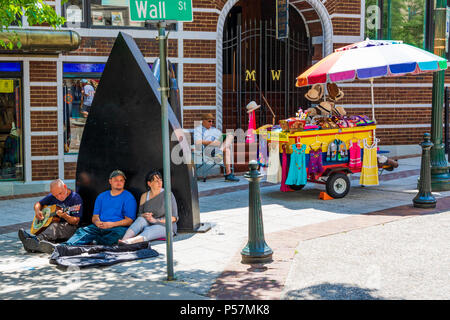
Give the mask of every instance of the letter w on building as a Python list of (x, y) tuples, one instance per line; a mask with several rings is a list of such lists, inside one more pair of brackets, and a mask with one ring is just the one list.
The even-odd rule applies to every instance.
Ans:
[(283, 70), (271, 70), (272, 78), (274, 80), (280, 80), (281, 71)]

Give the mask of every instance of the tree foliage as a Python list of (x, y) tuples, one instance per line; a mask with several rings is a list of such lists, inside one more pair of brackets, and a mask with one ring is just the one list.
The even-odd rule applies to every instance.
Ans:
[[(54, 28), (58, 27), (65, 23), (65, 19), (57, 14), (53, 7), (47, 4), (42, 0), (0, 0), (0, 32), (8, 34), (7, 39), (0, 39), (0, 46), (7, 49), (14, 49), (14, 45), (15, 43), (20, 50), (21, 44), (17, 34), (12, 27), (22, 27), (22, 17), (26, 17), (29, 25), (33, 26), (36, 25), (48, 24)], [(62, 3), (67, 1), (63, 0)]]

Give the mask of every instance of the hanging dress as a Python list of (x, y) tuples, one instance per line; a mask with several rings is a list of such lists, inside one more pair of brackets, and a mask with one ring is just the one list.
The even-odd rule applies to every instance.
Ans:
[(256, 132), (255, 134), (256, 126), (255, 112), (254, 110), (249, 113), (249, 124), (247, 133), (246, 138), (246, 143), (252, 143), (256, 142)]
[(268, 165), (267, 143), (267, 136), (265, 136), (262, 134), (259, 135), (259, 140), (258, 159), (257, 159), (259, 164), (263, 167), (267, 167)]
[(279, 153), (279, 147), (278, 143), (271, 143), (269, 146), (269, 161), (267, 172), (267, 182), (275, 183), (276, 184), (281, 182), (282, 173), (281, 168)]
[(360, 169), (362, 165), (361, 160), (361, 149), (359, 145), (359, 141), (357, 142), (350, 141), (349, 154), (350, 159), (349, 162), (349, 168), (352, 169)]
[(280, 191), (284, 192), (295, 191), (292, 189), (287, 185), (285, 183), (288, 173), (288, 169), (287, 158), (286, 150), (283, 149), (282, 160), (282, 177)]
[(360, 184), (366, 186), (375, 185), (379, 184), (378, 176), (377, 153), (377, 142), (375, 141), (371, 146), (367, 145), (366, 139), (364, 139), (364, 149), (362, 167), (360, 179)]
[(309, 153), (310, 158), (309, 159), (308, 170), (308, 174), (310, 175), (315, 174), (319, 174), (323, 172), (322, 157), (322, 144), (318, 149), (314, 150), (313, 151), (312, 147)]
[(306, 145), (304, 143), (299, 150), (295, 144), (292, 147), (293, 151), (291, 155), (290, 164), (288, 175), (285, 183), (288, 185), (306, 185), (307, 181), (306, 163), (305, 156)]

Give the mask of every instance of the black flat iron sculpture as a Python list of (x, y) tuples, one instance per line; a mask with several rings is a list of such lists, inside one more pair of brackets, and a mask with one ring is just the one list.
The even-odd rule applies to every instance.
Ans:
[[(123, 170), (127, 177), (125, 188), (132, 192), (139, 204), (140, 194), (146, 191), (145, 184), (145, 176), (152, 168), (163, 169), (162, 150), (161, 110), (159, 84), (132, 37), (123, 33), (119, 33), (110, 54), (96, 92), (85, 126), (79, 150), (76, 175), (76, 187), (84, 202), (84, 213), (82, 221), (85, 225), (90, 223), (96, 196), (110, 187), (108, 180), (110, 173), (115, 169)], [(178, 161), (171, 161), (171, 181), (172, 191), (177, 201), (179, 217), (178, 232), (196, 232), (205, 227), (200, 221), (197, 186), (194, 168), (190, 161), (190, 140), (185, 135), (172, 109), (169, 104), (169, 122), (171, 139), (170, 146), (171, 152), (177, 156)], [(184, 157), (180, 162), (180, 156)]]

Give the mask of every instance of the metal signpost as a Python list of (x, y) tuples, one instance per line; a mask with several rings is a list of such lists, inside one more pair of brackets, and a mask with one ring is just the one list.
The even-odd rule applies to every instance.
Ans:
[(161, 67), (160, 68), (160, 82), (161, 102), (162, 137), (163, 151), (163, 180), (165, 192), (165, 215), (166, 237), (167, 269), (167, 280), (174, 280), (173, 264), (172, 233), (171, 186), (170, 161), (170, 144), (168, 114), (168, 93), (169, 89), (167, 72), (166, 41), (165, 27), (168, 22), (178, 22), (180, 21), (189, 22), (193, 21), (192, 6), (192, 0), (130, 0), (129, 8), (131, 21), (138, 22), (148, 21), (158, 23), (159, 34), (157, 38), (159, 42), (159, 51)]

